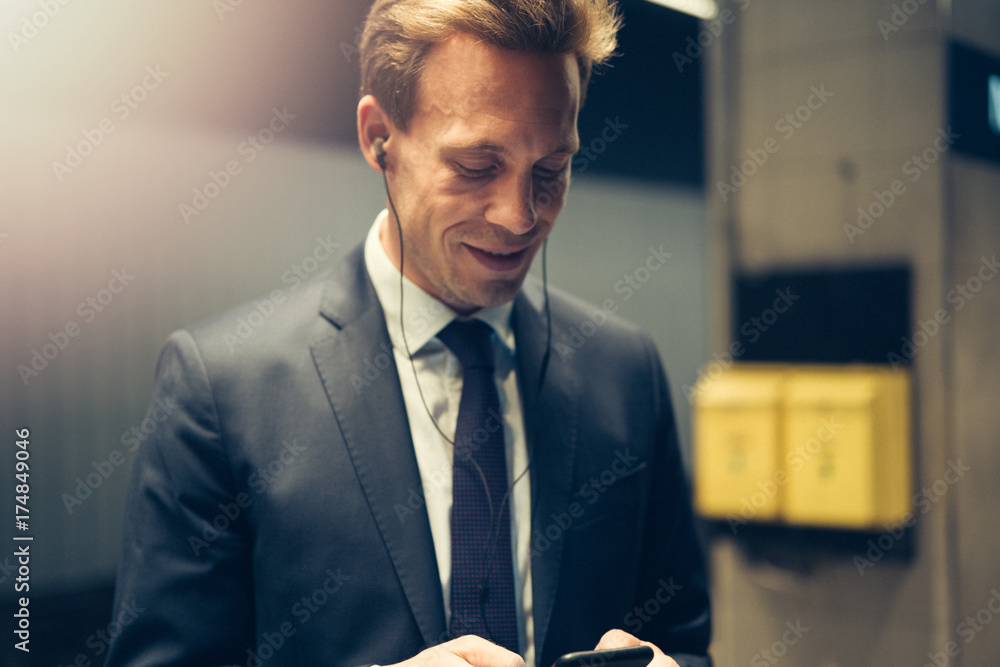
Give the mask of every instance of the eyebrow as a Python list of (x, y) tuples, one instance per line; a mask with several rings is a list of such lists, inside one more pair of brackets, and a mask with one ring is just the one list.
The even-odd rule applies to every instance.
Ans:
[(457, 152), (477, 151), (488, 152), (492, 152), (505, 155), (510, 152), (501, 146), (488, 143), (479, 143), (477, 144), (458, 144), (446, 145), (442, 147), (442, 151)]
[[(484, 142), (476, 144), (465, 144), (447, 145), (442, 147), (442, 152), (460, 152), (475, 151), (490, 152), (502, 155), (509, 155), (509, 150), (499, 145)], [(579, 150), (579, 142), (577, 142), (575, 149), (571, 143), (565, 143), (561, 144), (553, 151), (548, 155), (561, 154), (559, 153), (574, 154)]]

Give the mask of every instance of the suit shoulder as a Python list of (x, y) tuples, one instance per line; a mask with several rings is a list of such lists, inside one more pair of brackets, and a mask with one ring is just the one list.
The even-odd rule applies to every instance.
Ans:
[(326, 280), (317, 279), (306, 283), (295, 290), (276, 289), (232, 308), (222, 313), (187, 327), (202, 354), (209, 358), (261, 352), (272, 346), (284, 346), (298, 339), (307, 340), (319, 317), (319, 309)]
[[(612, 299), (600, 304), (594, 304), (558, 288), (549, 286), (549, 301), (552, 314), (552, 345), (553, 356), (565, 362), (612, 365), (622, 371), (647, 372), (651, 364), (655, 366), (659, 364), (658, 352), (652, 339), (644, 329), (617, 314), (618, 306)], [(529, 300), (536, 307), (540, 317), (544, 321), (543, 299), (539, 286), (536, 294), (529, 294)], [(534, 290), (536, 285), (528, 288)]]
[(600, 338), (609, 342), (617, 341), (624, 345), (645, 344), (651, 340), (647, 332), (639, 326), (617, 314), (618, 304), (611, 299), (606, 300), (603, 304), (593, 304), (559, 288), (550, 286), (549, 293), (553, 319), (553, 327), (568, 333), (574, 329), (579, 330), (586, 338)]

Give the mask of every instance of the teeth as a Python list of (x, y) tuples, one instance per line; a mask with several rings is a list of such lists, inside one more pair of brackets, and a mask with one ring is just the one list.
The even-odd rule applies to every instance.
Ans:
[(498, 253), (487, 251), (482, 251), (494, 256), (503, 257), (507, 257), (516, 254), (516, 252), (504, 253)]

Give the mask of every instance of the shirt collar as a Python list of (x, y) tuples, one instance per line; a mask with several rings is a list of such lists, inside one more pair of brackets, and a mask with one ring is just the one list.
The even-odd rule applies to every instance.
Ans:
[[(405, 352), (408, 346), (413, 356), (418, 356), (419, 352), (433, 340), (437, 346), (442, 344), (434, 337), (454, 319), (464, 319), (449, 307), (426, 292), (407, 278), (403, 277), (404, 321), (406, 337), (405, 343), (400, 325), (400, 272), (388, 256), (380, 240), (380, 231), (383, 225), (388, 225), (388, 211), (384, 208), (378, 215), (369, 231), (364, 246), (364, 256), (366, 267), (383, 310), (389, 335), (394, 347)], [(481, 319), (492, 327), (509, 354), (513, 355), (515, 348), (514, 334), (510, 324), (513, 302), (508, 302), (494, 307), (482, 308), (469, 317)], [(433, 351), (438, 348), (429, 346), (427, 352)]]

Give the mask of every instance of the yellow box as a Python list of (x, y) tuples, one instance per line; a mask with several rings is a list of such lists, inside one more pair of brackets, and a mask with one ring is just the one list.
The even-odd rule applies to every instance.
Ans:
[(910, 509), (912, 464), (910, 450), (909, 384), (906, 373), (872, 367), (843, 367), (828, 369), (804, 369), (792, 371), (785, 386), (785, 412), (783, 442), (788, 480), (782, 514), (788, 523), (832, 527), (882, 530), (884, 524), (901, 519)]
[(693, 393), (695, 409), (693, 424), (695, 444), (694, 469), (695, 506), (702, 515), (716, 518), (766, 521), (775, 519), (780, 512), (780, 485), (775, 478), (779, 471), (781, 416), (781, 386), (784, 379), (780, 372), (759, 367), (749, 368), (733, 367), (710, 379), (703, 379)]
[(839, 366), (736, 364), (700, 381), (693, 395), (695, 507), (702, 516), (731, 520), (780, 522), (821, 527), (882, 530), (885, 524), (901, 520), (911, 509), (912, 475), (908, 373), (875, 366)]

